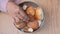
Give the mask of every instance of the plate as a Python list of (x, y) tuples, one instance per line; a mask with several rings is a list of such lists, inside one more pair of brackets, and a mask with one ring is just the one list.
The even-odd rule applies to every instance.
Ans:
[[(20, 31), (30, 33), (42, 28), (44, 21), (44, 17), (43, 8), (41, 12), (42, 18), (42, 20), (38, 20), (39, 28), (35, 30), (34, 30), (31, 28), (28, 29), (28, 32), (27, 29), (29, 27), (27, 27), (20, 29), (18, 28)], [(39, 5), (33, 2), (27, 1), (29, 2), (23, 2), (18, 5), (22, 8), (21, 9), (25, 11), (26, 8), (23, 9), (23, 5), (32, 6), (36, 7), (34, 8), (41, 7)], [(23, 30), (26, 29), (26, 31)], [(23, 25), (24, 25), (24, 24), (23, 23)], [(15, 24), (15, 26), (16, 26), (16, 25)]]

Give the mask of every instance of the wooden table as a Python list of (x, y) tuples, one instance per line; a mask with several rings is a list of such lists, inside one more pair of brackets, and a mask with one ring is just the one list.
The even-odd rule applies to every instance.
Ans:
[[(30, 1), (36, 2), (38, 4), (43, 7), (42, 8), (44, 9), (44, 15), (45, 15), (46, 19), (45, 19), (45, 22), (44, 25), (41, 30), (38, 30), (38, 31), (32, 33), (24, 33), (24, 32), (19, 31), (18, 29), (15, 28), (15, 26), (13, 25), (13, 19), (7, 15), (5, 15), (6, 14), (0, 13), (0, 34), (60, 34), (60, 0), (30, 0)], [(27, 0), (26, 0), (27, 1)], [(28, 1), (29, 1), (29, 0)]]

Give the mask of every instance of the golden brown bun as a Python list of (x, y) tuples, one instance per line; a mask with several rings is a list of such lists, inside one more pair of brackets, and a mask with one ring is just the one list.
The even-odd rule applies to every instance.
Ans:
[(42, 18), (42, 9), (40, 8), (36, 8), (35, 17), (36, 19), (41, 20)]
[(24, 23), (19, 23), (21, 24), (17, 24), (16, 27), (20, 29), (25, 27), (27, 25)]
[(30, 28), (33, 28), (35, 30), (39, 28), (38, 22), (36, 20), (34, 21), (30, 22), (26, 25)]
[(33, 6), (29, 6), (26, 11), (26, 13), (30, 16), (34, 16), (35, 12), (35, 8)]

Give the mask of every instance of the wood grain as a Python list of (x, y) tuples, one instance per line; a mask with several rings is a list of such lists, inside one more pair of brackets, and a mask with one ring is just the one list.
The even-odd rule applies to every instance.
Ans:
[[(10, 29), (11, 31), (7, 31), (7, 27), (4, 26), (2, 27), (2, 26), (0, 26), (1, 28), (0, 28), (0, 34), (3, 34), (4, 33), (4, 30), (3, 29), (4, 29), (4, 27), (6, 28), (5, 31), (8, 32), (9, 34), (13, 34), (14, 33), (14, 34), (60, 34), (60, 0), (25, 0), (25, 1), (32, 1), (32, 2), (36, 2), (39, 6), (41, 6), (43, 9), (44, 10), (44, 14), (46, 18), (45, 18), (44, 26), (41, 29), (36, 31), (36, 32), (33, 32), (33, 33), (25, 33), (15, 29), (13, 29), (14, 28), (14, 26), (11, 27), (12, 29)], [(0, 23), (1, 25), (3, 24), (3, 22), (1, 22), (1, 17), (2, 19), (4, 18), (5, 19), (5, 17), (1, 16), (1, 14), (0, 14)], [(9, 23), (6, 22), (6, 24), (4, 25), (9, 26)], [(6, 19), (7, 21), (8, 19)], [(6, 25), (7, 23), (8, 25)], [(13, 30), (14, 32), (12, 32)], [(5, 15), (5, 16), (7, 16)], [(1, 31), (3, 31), (1, 32)], [(3, 18), (2, 17), (3, 17)], [(10, 22), (11, 23), (11, 22)], [(10, 24), (11, 25), (11, 24)], [(13, 27), (13, 28), (12, 28)], [(3, 33), (2, 32), (3, 32)], [(11, 32), (11, 33), (10, 33)]]

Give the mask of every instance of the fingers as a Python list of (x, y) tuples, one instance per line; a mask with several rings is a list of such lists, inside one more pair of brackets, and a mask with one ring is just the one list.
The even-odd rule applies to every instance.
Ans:
[(9, 14), (10, 13), (14, 14), (18, 12), (19, 10), (19, 6), (18, 6), (13, 2), (8, 2), (7, 6), (7, 10)]
[(15, 21), (15, 22), (19, 22), (19, 18), (17, 17), (13, 17)]
[[(9, 13), (10, 15), (12, 15), (13, 18), (15, 15), (16, 21), (17, 21), (17, 18), (18, 18), (26, 22), (28, 22), (29, 18), (27, 15), (22, 9), (20, 9), (21, 8), (14, 3), (13, 2), (10, 2), (7, 4), (7, 13)], [(16, 18), (16, 17), (18, 17)]]
[(17, 17), (21, 20), (27, 22), (28, 22), (29, 18), (25, 15), (25, 16), (20, 15), (22, 14), (17, 14), (16, 17)]

